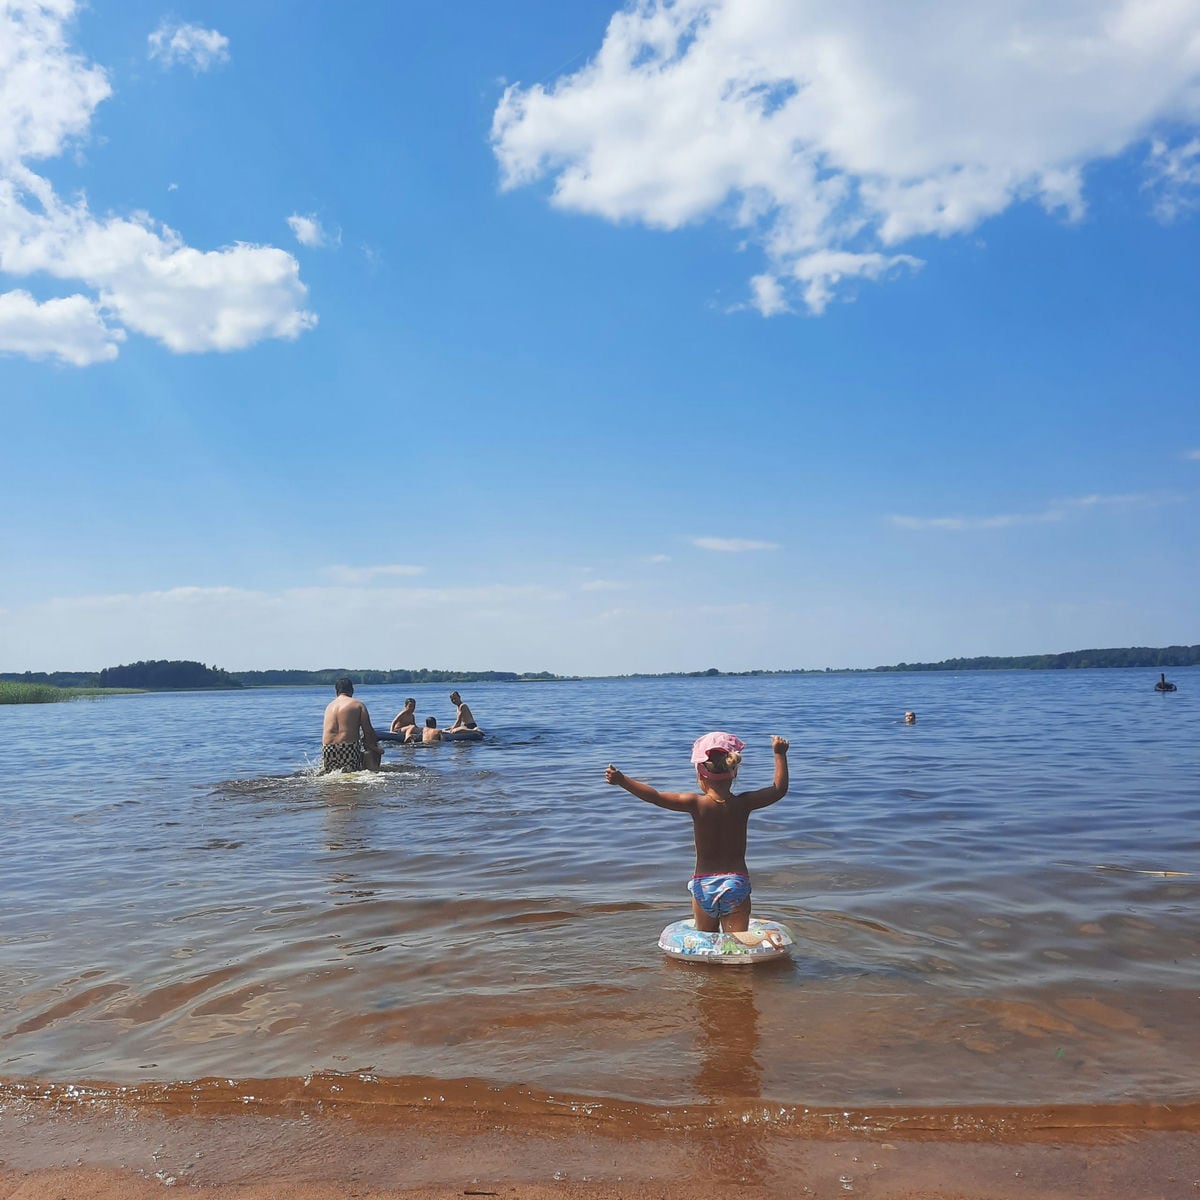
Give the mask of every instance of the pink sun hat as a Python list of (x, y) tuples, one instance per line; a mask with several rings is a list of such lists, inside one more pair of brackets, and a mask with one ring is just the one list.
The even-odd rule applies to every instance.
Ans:
[(745, 749), (745, 743), (735, 736), (724, 732), (711, 732), (697, 739), (693, 746), (691, 757), (691, 762), (697, 765), (706, 761), (712, 751), (721, 751), (726, 753), (739, 752)]

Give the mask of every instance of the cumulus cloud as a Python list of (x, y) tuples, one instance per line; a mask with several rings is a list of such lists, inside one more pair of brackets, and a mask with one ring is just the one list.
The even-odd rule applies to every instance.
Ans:
[(1009, 528), (1016, 526), (1062, 522), (1074, 512), (1101, 507), (1124, 508), (1143, 508), (1181, 502), (1185, 497), (1168, 493), (1132, 493), (1112, 495), (1094, 494), (1052, 501), (1045, 509), (1029, 513), (1006, 514), (972, 517), (954, 516), (921, 517), (906, 515), (890, 515), (887, 522), (897, 527), (912, 530), (935, 530), (958, 531)]
[(350, 586), (366, 584), (380, 580), (419, 576), (425, 573), (426, 567), (411, 565), (385, 565), (361, 567), (353, 567), (342, 565), (336, 565), (323, 568), (323, 574), (334, 583)]
[(123, 330), (109, 328), (95, 302), (79, 294), (40, 303), (26, 291), (19, 290), (0, 294), (0, 352), (13, 353), (36, 359), (53, 358), (75, 366), (84, 366), (117, 358), (119, 343), (126, 337)]
[(315, 248), (340, 244), (341, 238), (340, 232), (333, 234), (328, 233), (315, 215), (293, 214), (287, 218), (287, 222), (297, 240), (306, 247)]
[[(767, 266), (750, 279), (751, 303), (767, 316), (785, 312), (793, 295), (816, 313), (857, 280), (879, 281), (920, 266), (919, 258), (894, 249), (916, 236), (964, 234), (1015, 203), (1029, 201), (1072, 221), (1085, 214), (1084, 169), (1092, 162), (1122, 153), (1170, 123), (1186, 126), (1200, 121), (1200, 0), (983, 0), (971, 5), (945, 0), (909, 5), (782, 0), (639, 0), (614, 16), (593, 60), (548, 85), (508, 86), (494, 114), (491, 138), (506, 189), (551, 179), (553, 203), (562, 208), (668, 230), (715, 217), (745, 232), (762, 250)], [(1175, 207), (1199, 189), (1197, 144), (1155, 150), (1158, 189), (1171, 189)]]
[(229, 39), (217, 31), (204, 28), (194, 24), (183, 24), (165, 21), (148, 37), (149, 57), (161, 61), (165, 66), (186, 65), (198, 73), (229, 60)]
[(179, 233), (143, 212), (104, 216), (92, 213), (84, 197), (63, 201), (47, 179), (32, 171), (29, 162), (56, 157), (87, 134), (93, 111), (112, 91), (103, 69), (88, 63), (67, 44), (67, 25), (77, 9), (73, 0), (0, 0), (0, 271), (16, 277), (40, 275), (90, 289), (91, 294), (52, 299), (34, 307), (27, 292), (3, 294), (8, 351), (82, 364), (114, 358), (129, 329), (149, 337), (180, 353), (239, 350), (266, 338), (292, 339), (316, 324), (316, 317), (303, 307), (307, 294), (295, 258), (279, 248), (238, 242), (207, 252), (188, 246)]
[(699, 548), (712, 551), (734, 553), (753, 551), (776, 550), (782, 548), (776, 543), (756, 540), (704, 536), (691, 538), (692, 544)]

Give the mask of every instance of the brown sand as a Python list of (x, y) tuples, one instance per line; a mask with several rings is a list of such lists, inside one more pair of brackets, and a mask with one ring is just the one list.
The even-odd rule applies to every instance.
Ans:
[(1200, 1139), (1193, 1112), (1159, 1122), (1160, 1128), (1123, 1128), (1111, 1114), (1098, 1126), (1062, 1120), (1049, 1110), (966, 1130), (894, 1128), (871, 1134), (814, 1135), (812, 1128), (664, 1129), (594, 1124), (579, 1114), (539, 1120), (488, 1112), (413, 1110), (385, 1123), (346, 1116), (167, 1113), (119, 1105), (70, 1107), (17, 1098), (0, 1106), (0, 1200), (149, 1200), (168, 1187), (209, 1200), (446, 1200), (452, 1197), (493, 1196), (514, 1200), (709, 1200), (732, 1189), (740, 1200), (865, 1198), (871, 1200), (1179, 1200), (1200, 1197)]

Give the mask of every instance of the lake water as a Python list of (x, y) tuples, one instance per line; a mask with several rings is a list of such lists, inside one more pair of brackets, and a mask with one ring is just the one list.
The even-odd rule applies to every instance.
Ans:
[[(754, 1121), (791, 1120), (805, 1107), (922, 1108), (963, 1116), (1033, 1105), (1165, 1105), (1200, 1097), (1200, 920), (1200, 670), (1173, 671), (1179, 692), (1156, 695), (1152, 670), (617, 680), (461, 687), (488, 737), (483, 743), (389, 748), (380, 775), (316, 776), (325, 689), (138, 695), (54, 705), (0, 707), (0, 802), (6, 838), (0, 949), (0, 1074), (8, 1091), (96, 1083), (94, 1091), (228, 1102), (365, 1094), (376, 1107), (486, 1087), (499, 1103), (615, 1105), (662, 1122), (682, 1107)], [(667, 790), (691, 787), (690, 743), (711, 728), (734, 731), (748, 743), (740, 787), (769, 783), (771, 733), (792, 739), (790, 795), (751, 818), (749, 852), (756, 913), (787, 923), (798, 940), (792, 960), (740, 969), (666, 960), (655, 945), (662, 926), (689, 913), (691, 822), (604, 784), (606, 763)], [(410, 689), (376, 686), (358, 691), (384, 729)], [(418, 716), (452, 717), (446, 687), (417, 689)]]

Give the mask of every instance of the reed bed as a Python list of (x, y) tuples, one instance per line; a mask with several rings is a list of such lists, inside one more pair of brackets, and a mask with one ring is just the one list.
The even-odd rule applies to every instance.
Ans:
[(18, 681), (0, 680), (0, 704), (52, 703), (115, 694), (128, 694), (139, 689), (68, 688), (39, 683), (26, 683)]

